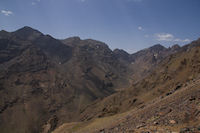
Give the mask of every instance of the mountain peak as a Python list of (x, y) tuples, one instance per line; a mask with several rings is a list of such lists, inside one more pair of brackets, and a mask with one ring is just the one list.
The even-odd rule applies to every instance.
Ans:
[(63, 40), (61, 40), (64, 44), (72, 46), (75, 45), (81, 41), (80, 37), (76, 36), (72, 37), (70, 37)]
[(114, 53), (118, 54), (122, 54), (129, 55), (125, 50), (116, 48), (116, 49), (113, 50)]
[(125, 51), (122, 49), (114, 49), (113, 52), (118, 58), (125, 60), (130, 61), (130, 54)]
[(39, 31), (28, 26), (25, 26), (15, 31), (16, 32), (37, 32), (42, 33), (40, 32)]
[(41, 32), (30, 27), (26, 26), (22, 28), (17, 30), (11, 34), (17, 35), (16, 36), (21, 38), (24, 39), (33, 40), (38, 37), (44, 34), (41, 33)]
[(7, 34), (8, 34), (10, 33), (4, 30), (1, 30), (0, 33), (0, 35)]
[(76, 36), (67, 38), (68, 39), (79, 41), (81, 40), (79, 36)]
[(10, 32), (4, 31), (6, 30), (1, 30), (0, 33), (0, 39), (5, 38), (9, 38), (10, 36)]
[(154, 45), (151, 47), (146, 50), (149, 50), (153, 52), (157, 52), (156, 53), (167, 50), (168, 49), (160, 44), (155, 44), (157, 45)]
[[(24, 26), (24, 27), (22, 27), (21, 29), (27, 29), (27, 30), (35, 30), (32, 28), (28, 26)], [(19, 29), (20, 30), (20, 29)]]
[(169, 48), (174, 51), (175, 50), (179, 50), (181, 47), (177, 44), (175, 44), (171, 47)]
[(3, 30), (0, 31), (0, 32), (4, 33), (2, 32), (9, 33), (7, 31)]
[(150, 49), (161, 50), (166, 49), (163, 45), (159, 44), (156, 44), (151, 47), (150, 48)]

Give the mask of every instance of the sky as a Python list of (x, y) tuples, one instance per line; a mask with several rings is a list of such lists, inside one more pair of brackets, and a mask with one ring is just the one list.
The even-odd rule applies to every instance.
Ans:
[(137, 51), (151, 46), (155, 44), (161, 44), (167, 47), (177, 44), (182, 45), (187, 44), (194, 40), (198, 39), (200, 36), (200, 0), (0, 0), (0, 30), (14, 31), (25, 26), (29, 26), (40, 31), (45, 34), (48, 34), (58, 39), (63, 39), (74, 36), (78, 36), (82, 39), (88, 39), (88, 38), (97, 40), (107, 43), (111, 49), (119, 48), (123, 49), (130, 53), (133, 53)]

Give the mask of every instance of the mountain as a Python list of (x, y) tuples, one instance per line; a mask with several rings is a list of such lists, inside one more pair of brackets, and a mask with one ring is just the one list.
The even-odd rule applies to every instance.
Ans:
[(130, 57), (131, 55), (125, 51), (121, 49), (114, 49), (114, 51), (113, 51), (117, 58), (121, 60), (121, 61), (130, 62), (131, 62), (131, 58)]
[(80, 123), (72, 123), (68, 126), (69, 123), (63, 125), (55, 130), (55, 133), (60, 133), (60, 131), (70, 131), (77, 124), (79, 124), (79, 127), (72, 131), (77, 132), (113, 132), (117, 133), (124, 132), (190, 132), (195, 133), (200, 131), (200, 111), (199, 107), (200, 101), (200, 93), (199, 88), (200, 82), (200, 59), (198, 58), (200, 53), (200, 38), (198, 40), (182, 47), (175, 53), (164, 58), (148, 76), (136, 83), (133, 83), (131, 87), (120, 91), (90, 105), (82, 111), (82, 118), (83, 122)]
[[(163, 46), (159, 44), (157, 44), (151, 47), (137, 52), (133, 54), (132, 53), (130, 57), (131, 59), (131, 67), (133, 71), (132, 77), (133, 79), (137, 79), (136, 81), (140, 80), (141, 79), (150, 73), (152, 72), (150, 71), (166, 57), (179, 51), (180, 48), (177, 44), (175, 47), (175, 45), (170, 48), (166, 48)], [(139, 66), (141, 67), (138, 67)]]
[[(187, 86), (191, 87), (192, 80), (198, 81), (199, 65), (199, 40), (195, 41), (190, 44), (181, 47), (177, 45), (167, 48), (159, 44), (150, 47), (132, 54), (120, 49), (110, 50), (107, 44), (96, 40), (88, 39), (83, 40), (78, 37), (72, 37), (62, 40), (55, 39), (49, 35), (45, 35), (39, 31), (27, 26), (13, 32), (0, 31), (0, 132), (5, 133), (26, 133), (28, 132), (33, 133), (37, 132), (48, 133), (56, 129), (65, 130), (75, 130), (84, 129), (86, 125), (94, 124), (95, 120), (110, 120), (111, 117), (116, 123), (106, 123), (105, 131), (112, 131), (111, 124), (118, 129), (130, 128), (128, 124), (120, 125), (118, 119), (125, 119), (124, 113), (128, 111), (134, 111), (129, 115), (140, 114), (138, 110), (146, 109), (145, 114), (148, 114), (148, 105), (152, 105), (154, 112), (159, 111), (158, 104), (149, 104), (156, 100), (166, 105), (168, 100), (172, 95), (176, 96), (175, 90), (180, 95), (175, 102), (183, 97), (182, 92), (190, 97), (191, 93), (196, 93), (198, 97), (198, 91), (194, 88), (192, 92), (187, 92), (188, 89), (179, 89)], [(130, 117), (130, 121), (135, 127), (142, 123)], [(156, 113), (150, 113), (150, 115), (141, 120), (146, 121)], [(185, 106), (187, 99), (180, 102)], [(102, 127), (101, 123), (96, 128)], [(183, 108), (184, 111), (189, 108)], [(176, 108), (176, 106), (171, 107)]]
[(38, 31), (29, 27), (25, 27), (14, 32), (0, 31), (0, 74), (1, 72), (0, 83), (0, 130), (2, 133), (15, 132), (39, 132), (52, 130), (57, 126), (64, 122), (75, 121), (79, 120), (80, 109), (93, 102), (94, 100), (103, 98), (113, 93), (122, 86), (128, 86), (129, 84), (126, 74), (126, 66), (122, 64), (105, 43), (89, 39), (85, 40), (75, 39), (70, 38), (64, 41), (55, 39), (49, 35), (45, 35)]

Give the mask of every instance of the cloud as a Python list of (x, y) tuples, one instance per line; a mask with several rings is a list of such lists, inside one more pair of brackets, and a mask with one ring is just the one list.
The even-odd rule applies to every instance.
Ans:
[(188, 39), (181, 40), (184, 42), (191, 42), (191, 40), (187, 38)]
[(155, 33), (156, 40), (159, 41), (165, 41), (178, 42), (186, 42), (184, 43), (189, 42), (192, 40), (188, 39), (183, 39), (175, 38), (174, 35), (173, 35), (169, 33), (157, 33), (156, 35)]
[(155, 33), (156, 39), (156, 40), (161, 41), (171, 41), (175, 38), (174, 37), (172, 34), (166, 33), (157, 33), (156, 35)]
[(142, 2), (144, 0), (127, 0), (130, 2)]
[(80, 0), (80, 2), (86, 2), (86, 0)]
[(188, 39), (183, 39), (183, 40), (178, 38), (173, 40), (176, 42), (190, 42), (192, 40)]
[(32, 2), (31, 1), (31, 5), (33, 5), (33, 6), (42, 1), (40, 0), (36, 0)]
[(138, 29), (138, 30), (143, 31), (144, 30), (143, 27), (139, 26)]
[(34, 2), (32, 2), (31, 5), (36, 5), (36, 3)]
[(5, 15), (6, 16), (14, 15), (13, 14), (13, 12), (8, 10), (1, 10), (1, 13)]
[(146, 38), (149, 38), (149, 35), (147, 34), (143, 36)]

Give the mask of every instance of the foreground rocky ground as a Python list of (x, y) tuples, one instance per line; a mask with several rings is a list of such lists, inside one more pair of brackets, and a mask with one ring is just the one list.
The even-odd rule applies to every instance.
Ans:
[(199, 86), (200, 88), (200, 79), (195, 79), (197, 80), (192, 80), (188, 82), (170, 94), (166, 94), (166, 96), (160, 97), (146, 104), (132, 110), (128, 112), (122, 114), (101, 119), (86, 123), (74, 123), (70, 125), (64, 125), (53, 132), (56, 133), (73, 133), (71, 132), (84, 133), (88, 132), (95, 133), (199, 133), (200, 131), (200, 91)]

